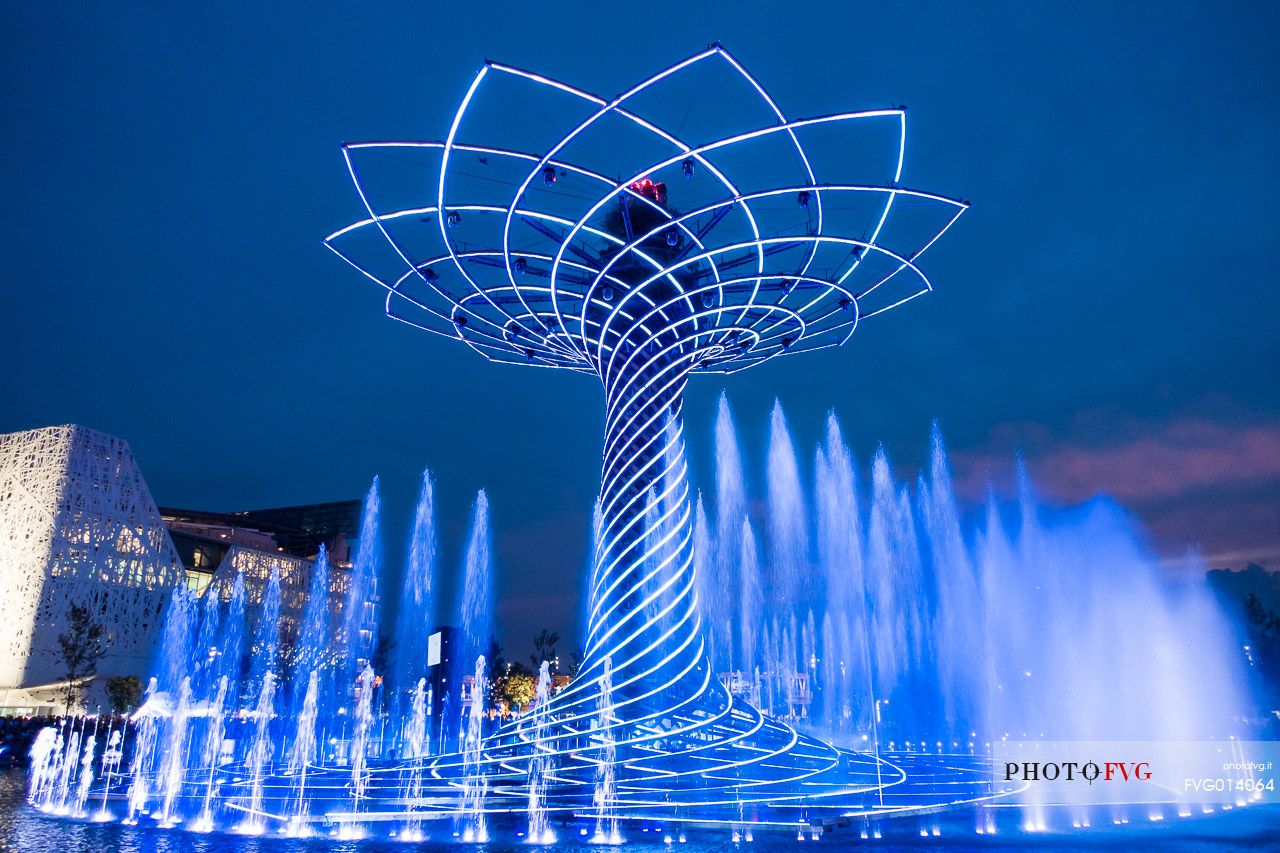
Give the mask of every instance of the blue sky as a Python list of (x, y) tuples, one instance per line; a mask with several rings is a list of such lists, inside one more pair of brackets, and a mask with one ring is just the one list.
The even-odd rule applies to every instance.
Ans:
[(901, 104), (911, 107), (905, 182), (974, 201), (974, 207), (926, 258), (937, 291), (861, 329), (847, 348), (693, 385), (687, 411), (694, 468), (706, 472), (714, 399), (725, 389), (758, 464), (773, 397), (783, 400), (799, 447), (812, 446), (829, 407), (864, 460), (883, 441), (904, 476), (921, 463), (932, 418), (941, 420), (967, 500), (1007, 485), (1015, 447), (1021, 448), (1044, 495), (1064, 503), (1110, 492), (1139, 514), (1166, 554), (1197, 546), (1214, 562), (1280, 561), (1280, 412), (1278, 311), (1280, 98), (1275, 5), (1234, 3), (727, 3), (490, 3), (44, 5), (10, 9), (0, 40), (7, 113), (2, 145), (0, 431), (75, 421), (128, 438), (160, 503), (228, 509), (355, 497), (381, 473), (393, 524), (406, 526), (418, 471), (430, 464), (439, 482), (446, 570), (457, 563), (468, 502), (480, 486), (492, 494), (504, 609), (517, 639), (547, 622), (570, 628), (596, 481), (602, 416), (598, 386), (587, 378), (490, 365), (465, 348), (386, 320), (379, 296), (321, 247), (320, 238), (361, 214), (336, 146), (347, 139), (439, 138), (480, 61), (494, 57), (607, 95), (717, 39), (734, 51), (792, 115)]

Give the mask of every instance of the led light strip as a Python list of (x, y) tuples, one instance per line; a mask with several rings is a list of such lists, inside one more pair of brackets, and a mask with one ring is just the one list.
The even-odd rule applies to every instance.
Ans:
[[(606, 405), (597, 544), (589, 586), (586, 654), (576, 679), (535, 714), (513, 720), (487, 740), (480, 763), (490, 778), (494, 810), (522, 809), (532, 762), (545, 769), (547, 805), (583, 814), (660, 815), (680, 807), (683, 819), (720, 823), (724, 809), (766, 809), (776, 823), (778, 809), (824, 800), (853, 814), (873, 808), (863, 795), (911, 784), (908, 772), (890, 760), (838, 750), (765, 715), (729, 692), (712, 673), (704, 643), (693, 557), (693, 523), (682, 427), (683, 394), (691, 374), (742, 370), (783, 354), (841, 345), (862, 320), (932, 289), (916, 261), (966, 210), (966, 203), (900, 185), (905, 153), (905, 113), (901, 108), (845, 112), (790, 120), (745, 68), (718, 43), (653, 75), (612, 100), (512, 66), (487, 61), (473, 78), (442, 142), (370, 142), (345, 145), (342, 153), (368, 217), (325, 238), (326, 246), (386, 290), (386, 313), (399, 321), (463, 341), (489, 359), (592, 372), (602, 380)], [(726, 63), (776, 119), (776, 123), (695, 145), (632, 109), (639, 95), (712, 59)], [(523, 84), (572, 96), (595, 109), (540, 153), (462, 142), (462, 130), (486, 81), (499, 74)], [(821, 126), (861, 127), (888, 119), (897, 124), (892, 175), (885, 185), (823, 182), (800, 140), (806, 129)], [(401, 148), (440, 152), (435, 195), (430, 204), (379, 212), (352, 157)], [(600, 130), (609, 115), (644, 131), (673, 152), (617, 181), (564, 157), (571, 144)], [(759, 186), (718, 162), (719, 155), (780, 134), (797, 156), (800, 172), (782, 185)], [(507, 159), (524, 173), (507, 201), (486, 205), (455, 197), (461, 154)], [(677, 214), (637, 189), (640, 180), (660, 178), (676, 166), (689, 177), (704, 169), (720, 197)], [(911, 245), (883, 245), (884, 227), (898, 199), (940, 211), (938, 228)], [(553, 195), (556, 176), (571, 174), (597, 191), (576, 219), (539, 209), (532, 186), (541, 174)], [(419, 760), (433, 780), (424, 796), (446, 811), (461, 787), (464, 757), (452, 753)], [(392, 276), (377, 273), (345, 244), (368, 228), (376, 228), (404, 267)], [(762, 206), (785, 198), (806, 209), (804, 233), (762, 234)], [(659, 221), (620, 237), (598, 224), (601, 212), (622, 203), (644, 206)], [(861, 234), (827, 233), (841, 198), (875, 200), (872, 216)], [(464, 243), (450, 232), (464, 215), (502, 218), (498, 245)], [(416, 259), (389, 226), (415, 228), (414, 218), (438, 220), (427, 259)], [(393, 798), (404, 763), (375, 771), (369, 796)], [(610, 755), (617, 802), (592, 803), (591, 786)], [(877, 308), (862, 305), (871, 293), (895, 285), (901, 272), (916, 282)], [(548, 245), (515, 247), (518, 222), (537, 232)], [(420, 322), (400, 313), (403, 304), (425, 313)], [(819, 260), (832, 252), (844, 259), (828, 269)], [(865, 275), (873, 257), (882, 271)]]

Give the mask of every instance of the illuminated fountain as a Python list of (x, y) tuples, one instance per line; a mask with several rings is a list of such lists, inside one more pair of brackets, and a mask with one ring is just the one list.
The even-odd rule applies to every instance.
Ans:
[[(548, 669), (539, 673), (533, 709), (507, 720), (490, 720), (485, 656), (493, 623), (493, 564), (486, 493), (475, 499), (455, 618), (463, 671), (452, 674), (440, 714), (428, 690), (423, 639), (435, 606), (434, 484), (425, 473), (411, 538), (393, 660), (375, 673), (382, 532), (378, 483), (370, 487), (340, 615), (329, 619), (330, 566), (321, 552), (291, 656), (281, 653), (278, 575), (250, 619), (243, 576), (196, 600), (176, 592), (154, 681), (130, 731), (128, 769), (103, 782), (102, 813), (131, 822), (300, 836), (488, 839), (503, 834), (551, 844), (561, 822), (598, 843), (616, 844), (648, 832), (677, 841), (696, 829), (748, 841), (766, 827), (804, 840), (840, 824), (877, 839), (892, 817), (932, 838), (950, 811), (973, 832), (997, 829), (988, 805), (1012, 793), (990, 774), (992, 744), (1004, 737), (1224, 736), (1238, 693), (1222, 623), (1201, 590), (1168, 591), (1116, 512), (1100, 506), (1070, 523), (1047, 523), (1025, 489), (1016, 526), (993, 507), (976, 539), (962, 525), (939, 435), (929, 470), (914, 489), (896, 481), (882, 451), (861, 500), (852, 456), (833, 416), (811, 472), (801, 463), (781, 406), (771, 413), (763, 514), (752, 515), (742, 450), (725, 401), (717, 417), (714, 498), (692, 495), (684, 454), (683, 393), (693, 374), (737, 372), (784, 356), (843, 345), (858, 325), (931, 290), (918, 259), (962, 214), (966, 204), (903, 186), (905, 111), (893, 107), (790, 120), (733, 56), (716, 44), (611, 99), (492, 61), (478, 71), (442, 142), (357, 142), (342, 149), (367, 217), (327, 238), (326, 245), (383, 289), (389, 317), (462, 342), (490, 360), (594, 374), (604, 386), (605, 435), (583, 660), (572, 680), (554, 690)], [(40, 734), (30, 800), (48, 811), (63, 809), (84, 726)], [(1184, 702), (1211, 683), (1220, 704)], [(1122, 600), (1142, 614), (1116, 624)]]
[(485, 809), (489, 783), (489, 774), (484, 764), (483, 728), (486, 704), (486, 660), (481, 654), (476, 661), (466, 722), (462, 756), (464, 764), (463, 794), (462, 799), (464, 829), (462, 838), (467, 841), (485, 842), (489, 840)]
[(548, 720), (547, 705), (550, 698), (551, 678), (549, 661), (543, 661), (540, 666), (538, 678), (535, 689), (533, 736), (532, 745), (534, 757), (528, 766), (528, 816), (527, 837), (531, 842), (549, 844), (555, 842), (555, 834), (550, 825), (546, 797), (550, 768), (546, 759), (541, 755)]

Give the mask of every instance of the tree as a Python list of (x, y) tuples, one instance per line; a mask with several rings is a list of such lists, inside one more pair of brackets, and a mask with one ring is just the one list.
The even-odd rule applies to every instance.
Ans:
[(83, 685), (83, 681), (96, 673), (97, 662), (106, 653), (103, 644), (104, 626), (94, 621), (92, 614), (87, 607), (71, 604), (68, 610), (66, 632), (59, 634), (58, 639), (66, 674), (66, 683), (64, 689), (64, 698), (67, 714)]
[(119, 713), (129, 713), (141, 703), (143, 693), (142, 682), (137, 676), (124, 676), (107, 679), (106, 687), (107, 694), (111, 709)]
[(536, 680), (534, 676), (517, 665), (508, 673), (495, 680), (496, 692), (496, 698), (506, 703), (510, 712), (517, 713), (533, 701), (536, 693)]
[(1267, 639), (1280, 638), (1280, 615), (1264, 607), (1263, 603), (1256, 593), (1250, 591), (1244, 600), (1246, 616), (1250, 624), (1256, 627), (1258, 634)]
[(556, 644), (561, 637), (558, 632), (544, 628), (535, 637), (533, 642), (534, 652), (530, 657), (533, 671), (537, 671), (543, 661), (554, 661), (556, 657)]

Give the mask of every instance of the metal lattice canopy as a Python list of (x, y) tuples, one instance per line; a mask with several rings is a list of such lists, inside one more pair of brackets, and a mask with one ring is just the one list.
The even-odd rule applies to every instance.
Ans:
[(610, 99), (498, 62), (486, 62), (473, 79), (442, 141), (383, 141), (345, 144), (341, 150), (369, 216), (327, 237), (324, 244), (386, 290), (387, 316), (459, 340), (491, 360), (565, 368), (609, 376), (641, 347), (684, 362), (690, 372), (735, 372), (780, 355), (841, 345), (859, 323), (932, 289), (917, 260), (967, 207), (966, 203), (902, 186), (906, 120), (904, 108), (859, 110), (788, 119), (765, 89), (721, 46), (713, 45)]

